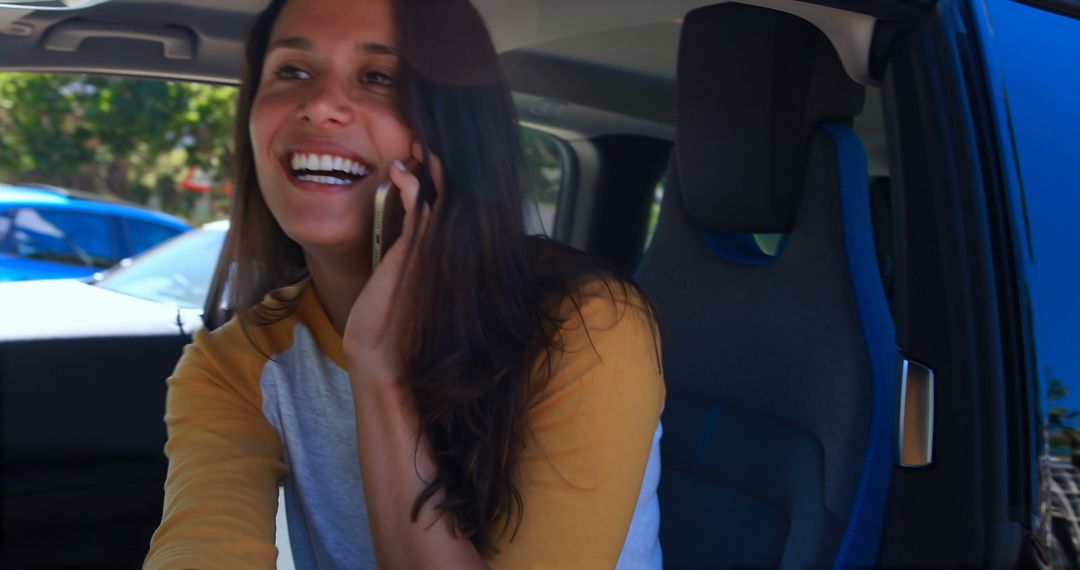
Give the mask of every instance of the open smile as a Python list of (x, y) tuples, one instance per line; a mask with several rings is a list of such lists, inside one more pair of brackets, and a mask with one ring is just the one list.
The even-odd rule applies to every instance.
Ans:
[(293, 152), (282, 157), (283, 166), (294, 182), (304, 186), (313, 185), (335, 187), (343, 189), (355, 185), (371, 173), (373, 168), (358, 159), (331, 153), (301, 152)]

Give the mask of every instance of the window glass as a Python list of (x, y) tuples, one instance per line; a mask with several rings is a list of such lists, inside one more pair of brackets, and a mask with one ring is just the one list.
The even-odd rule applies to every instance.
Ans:
[(12, 226), (11, 212), (6, 210), (0, 210), (0, 251), (6, 250), (8, 243), (8, 238), (10, 230)]
[(654, 194), (653, 201), (650, 207), (650, 212), (647, 221), (646, 237), (643, 250), (648, 250), (654, 235), (659, 216), (664, 190), (663, 179), (657, 185)]
[(1080, 73), (1075, 72), (1080, 56), (1080, 21), (1017, 2), (994, 0), (987, 4), (994, 31), (992, 38), (1003, 77), (1010, 128), (1021, 185), (1022, 204), (1015, 216), (1028, 236), (1031, 250), (1023, 252), (1030, 266), (1024, 292), (1031, 297), (1034, 337), (1045, 427), (1049, 428), (1049, 444), (1052, 454), (1080, 465), (1080, 360), (1077, 356), (1080, 345), (1080, 304), (1076, 299), (1080, 286), (1080, 234), (1075, 226), (1080, 215), (1080, 111), (1076, 97), (1080, 90)]
[(179, 231), (173, 228), (155, 223), (129, 219), (124, 220), (127, 231), (132, 256), (137, 255), (150, 248), (180, 233)]
[(72, 212), (65, 212), (43, 209), (24, 208), (17, 211), (14, 221), (14, 248), (16, 253), (22, 257), (89, 267), (104, 268), (111, 266), (116, 258), (109, 218), (100, 215)]
[(566, 169), (560, 143), (553, 136), (528, 128), (523, 128), (521, 137), (526, 169), (526, 187), (523, 194), (525, 213), (526, 231), (530, 234), (543, 234), (553, 237), (559, 193), (562, 187)]
[[(225, 216), (230, 206), (235, 163), (230, 150), (235, 113), (236, 87), (187, 82), (168, 82), (150, 79), (77, 74), (0, 72), (0, 182), (30, 182), (120, 200), (171, 214), (199, 225)], [(115, 234), (118, 248), (125, 238), (125, 231), (117, 225)]]
[(198, 308), (202, 306), (208, 294), (212, 276), (226, 233), (221, 231), (196, 230), (174, 240), (132, 262), (129, 266), (111, 272), (97, 285), (110, 290), (157, 302), (173, 304), (183, 308)]

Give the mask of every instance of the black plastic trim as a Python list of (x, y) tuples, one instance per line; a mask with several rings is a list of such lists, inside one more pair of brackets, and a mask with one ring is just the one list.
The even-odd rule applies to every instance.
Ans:
[(500, 58), (512, 91), (565, 101), (664, 124), (674, 124), (676, 115), (676, 84), (671, 77), (652, 76), (621, 69), (613, 69), (583, 61), (520, 49), (504, 52)]
[(804, 2), (854, 12), (870, 15), (880, 20), (899, 21), (912, 21), (932, 11), (938, 0), (799, 0)]
[[(973, 36), (968, 34), (969, 42), (958, 45), (972, 113), (975, 139), (982, 168), (982, 178), (994, 273), (1000, 337), (997, 341), (1003, 369), (1003, 410), (1006, 430), (1005, 435), (1008, 452), (1008, 518), (1013, 521), (1031, 521), (1031, 499), (1030, 462), (1037, 461), (1037, 452), (1031, 446), (1034, 407), (1028, 389), (1036, 383), (1037, 374), (1033, 360), (1027, 357), (1031, 332), (1025, 312), (1018, 256), (1010, 214), (1009, 197), (1002, 165), (1004, 161), (998, 143), (1001, 135), (993, 118), (989, 76)], [(969, 29), (975, 29), (976, 23), (969, 5), (964, 5), (963, 16)]]
[(903, 37), (910, 33), (913, 24), (909, 22), (901, 22), (877, 19), (871, 41), (868, 68), (868, 72), (871, 78), (879, 82), (884, 81), (887, 64), (891, 56), (894, 45)]
[(1047, 11), (1060, 15), (1076, 19), (1080, 19), (1080, 2), (1073, 0), (1012, 0), (1014, 1)]
[(970, 88), (970, 65), (964, 66), (963, 48), (975, 47), (960, 16), (964, 0), (942, 0), (932, 15), (912, 28), (912, 33), (900, 36), (889, 51), (884, 88), (897, 239), (895, 307), (898, 345), (903, 353), (931, 367), (936, 374), (934, 463), (931, 468), (917, 471), (896, 469), (890, 493), (880, 563), (885, 566), (1005, 566), (1016, 557), (1017, 536), (999, 536), (997, 523), (1009, 519), (1008, 455), (1006, 449), (1005, 386), (1002, 346), (1002, 326), (1011, 319), (1000, 320), (1000, 289), (995, 253), (1003, 244), (994, 240), (993, 210), (984, 187), (988, 160), (979, 115), (987, 104), (971, 101), (986, 95)]
[(564, 170), (556, 203), (556, 209), (552, 226), (549, 230), (551, 237), (564, 243), (569, 243), (572, 231), (574, 205), (576, 202), (580, 168), (575, 154), (568, 143), (562, 139), (549, 133), (545, 133), (555, 141)]

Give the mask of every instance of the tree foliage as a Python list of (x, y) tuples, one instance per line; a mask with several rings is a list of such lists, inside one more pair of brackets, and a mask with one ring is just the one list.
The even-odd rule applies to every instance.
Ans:
[[(1046, 399), (1049, 405), (1047, 412), (1047, 428), (1051, 450), (1067, 453), (1075, 461), (1080, 460), (1080, 430), (1076, 427), (1075, 422), (1080, 412), (1061, 405), (1068, 395), (1069, 389), (1061, 379), (1051, 377), (1048, 382)], [(1050, 376), (1049, 370), (1046, 376)]]
[[(235, 97), (235, 88), (199, 84), (85, 75), (5, 73), (0, 74), (0, 180), (44, 183), (139, 200), (155, 195), (159, 200), (170, 201), (169, 193), (176, 193), (187, 166), (197, 166), (216, 172), (223, 181), (231, 172), (230, 149)], [(162, 160), (179, 153), (180, 159)]]

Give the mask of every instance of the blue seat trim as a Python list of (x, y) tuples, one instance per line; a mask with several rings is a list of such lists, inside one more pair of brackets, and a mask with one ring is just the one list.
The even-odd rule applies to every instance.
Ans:
[[(763, 252), (755, 239), (754, 234), (711, 230), (705, 230), (704, 237), (706, 243), (715, 255), (730, 262), (745, 265), (764, 265), (774, 262), (780, 255), (769, 255)], [(786, 246), (786, 238), (780, 248), (781, 253)]]
[(873, 377), (873, 406), (870, 430), (860, 479), (846, 530), (834, 563), (834, 569), (876, 565), (893, 458), (894, 424), (892, 417), (895, 394), (895, 368), (896, 360), (895, 329), (878, 270), (871, 223), (867, 161), (863, 143), (848, 125), (841, 123), (824, 123), (818, 126), (831, 135), (836, 145), (845, 247), (853, 289)]

